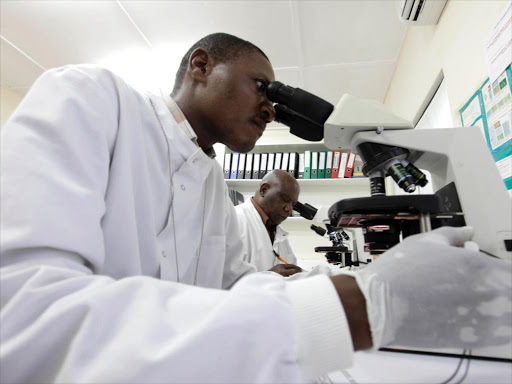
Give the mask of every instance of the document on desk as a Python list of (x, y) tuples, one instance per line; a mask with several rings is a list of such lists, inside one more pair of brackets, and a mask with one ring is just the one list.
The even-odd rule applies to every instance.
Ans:
[[(330, 373), (317, 379), (316, 383), (321, 384), (415, 384), (436, 384), (445, 382), (451, 377), (448, 383), (456, 383), (461, 381), (466, 384), (498, 383), (509, 384), (512, 376), (512, 364), (504, 362), (468, 359), (463, 359), (460, 365), (461, 359), (457, 357), (449, 357), (377, 351), (369, 351), (365, 352), (356, 352), (353, 367), (349, 369)], [(452, 376), (457, 370), (456, 374)]]

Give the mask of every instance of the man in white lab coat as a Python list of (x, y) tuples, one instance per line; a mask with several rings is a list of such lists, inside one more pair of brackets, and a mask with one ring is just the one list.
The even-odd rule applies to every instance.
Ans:
[(301, 188), (293, 176), (282, 170), (275, 170), (265, 175), (253, 197), (244, 203), (235, 207), (240, 226), (240, 233), (244, 248), (243, 259), (255, 266), (258, 271), (275, 270), (272, 268), (283, 268), (282, 275), (289, 276), (301, 271), (296, 265), (297, 261), (288, 239), (289, 233), (282, 228), (280, 224), (290, 216), (293, 210), (293, 205), (297, 202)]
[[(407, 325), (418, 327), (427, 322), (435, 331), (414, 336), (414, 345), (432, 341), (432, 333), (452, 346), (467, 345), (448, 337), (461, 322), (449, 323), (436, 310), (445, 315), (457, 296), (468, 306), (480, 298), (481, 292), (465, 297), (468, 287), (461, 283), (447, 289), (433, 301), (427, 298), (421, 303), (436, 302), (428, 317), (412, 303), (407, 313), (394, 309), (395, 302), (407, 306), (407, 298), (392, 301), (384, 294), (420, 293), (425, 296), (436, 282), (438, 258), (416, 258), (406, 241), (400, 249), (400, 265), (413, 265), (417, 259), (426, 261), (421, 269), (425, 276), (396, 286), (391, 274), (394, 255), (381, 256), (368, 275), (317, 276), (288, 283), (278, 274), (256, 274), (254, 266), (243, 261), (236, 214), (228, 196), (222, 170), (213, 157), (212, 145), (220, 141), (236, 152), (249, 151), (276, 114), (264, 91), (275, 75), (268, 59), (256, 46), (227, 34), (214, 34), (200, 40), (187, 52), (178, 71), (172, 97), (140, 94), (108, 70), (92, 66), (69, 66), (48, 71), (38, 79), (1, 132), (1, 274), (0, 381), (5, 383), (50, 382), (73, 383), (142, 382), (280, 382), (297, 383), (351, 364), (354, 350), (396, 342), (408, 345)], [(469, 230), (437, 234), (439, 254), (450, 253), (442, 265), (450, 272), (465, 254), (455, 246), (470, 238)], [(464, 262), (473, 283), (487, 276), (482, 266)], [(485, 318), (474, 326), (486, 330), (500, 325)], [(444, 323), (452, 327), (441, 333), (436, 328)], [(485, 336), (486, 344), (496, 343)]]
[[(350, 332), (335, 288), (327, 278), (309, 281), (308, 287), (326, 298), (319, 307), (318, 302), (302, 303), (301, 284), (287, 285), (278, 274), (257, 275), (255, 267), (242, 260), (242, 247), (236, 215), (212, 147), (218, 141), (238, 152), (250, 151), (276, 113), (266, 94), (266, 85), (275, 79), (269, 60), (256, 46), (228, 34), (213, 34), (201, 40), (188, 51), (177, 74), (172, 97), (139, 93), (106, 69), (87, 65), (62, 67), (48, 71), (38, 79), (2, 131), (1, 166), (1, 277), (2, 311), (0, 374), (1, 382), (209, 382), (297, 382), (322, 372), (329, 355), (352, 355)], [(323, 327), (306, 314), (333, 310), (337, 313), (331, 324), (346, 341), (334, 347), (299, 347), (300, 339), (306, 340)], [(280, 323), (285, 330), (268, 327), (269, 321)], [(328, 327), (324, 337), (331, 337), (332, 327)], [(317, 354), (325, 358), (319, 365)]]

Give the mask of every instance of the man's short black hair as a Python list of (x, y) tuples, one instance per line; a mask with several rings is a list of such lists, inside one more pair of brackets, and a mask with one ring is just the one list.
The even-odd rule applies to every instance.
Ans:
[(174, 87), (171, 95), (175, 95), (181, 87), (185, 74), (187, 70), (188, 62), (193, 51), (199, 48), (206, 50), (214, 59), (220, 62), (230, 62), (253, 52), (259, 52), (269, 61), (270, 61), (263, 51), (252, 43), (229, 34), (223, 33), (215, 33), (206, 36), (194, 44), (187, 52), (182, 59), (176, 75)]

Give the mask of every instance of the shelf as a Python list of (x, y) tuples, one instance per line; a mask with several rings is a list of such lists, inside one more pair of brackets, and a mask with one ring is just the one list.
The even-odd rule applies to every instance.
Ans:
[[(368, 186), (369, 182), (368, 178), (365, 177), (361, 178), (355, 178), (331, 179), (296, 179), (301, 187), (310, 187), (332, 186), (339, 185), (343, 184), (349, 186)], [(229, 187), (256, 187), (261, 181), (261, 179), (224, 179)]]

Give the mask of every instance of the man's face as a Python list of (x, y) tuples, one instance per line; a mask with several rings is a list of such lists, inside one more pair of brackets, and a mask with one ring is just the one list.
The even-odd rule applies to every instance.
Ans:
[(273, 69), (267, 59), (258, 52), (253, 52), (232, 62), (226, 63), (217, 63), (213, 68), (207, 79), (207, 83), (200, 95), (205, 122), (215, 141), (223, 143), (235, 152), (248, 152), (253, 148), (256, 142), (262, 135), (267, 123), (275, 119), (275, 112), (271, 102), (266, 98), (266, 88), (269, 83), (275, 80)]
[(265, 183), (263, 186), (264, 190), (264, 194), (262, 198), (261, 205), (262, 208), (273, 224), (279, 225), (290, 216), (293, 210), (293, 206), (297, 201), (299, 196), (300, 190), (298, 183), (294, 180), (283, 180), (267, 187)]

